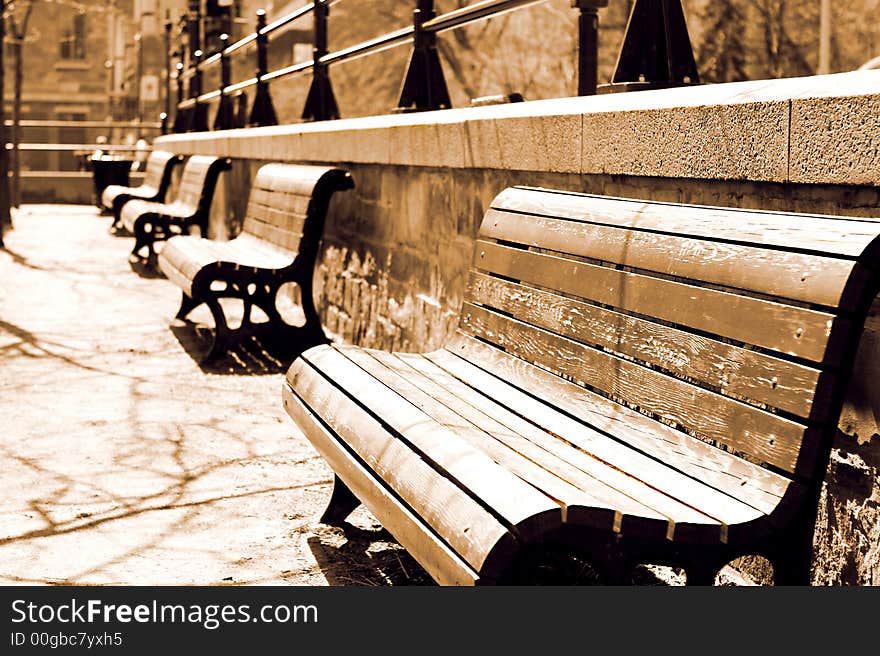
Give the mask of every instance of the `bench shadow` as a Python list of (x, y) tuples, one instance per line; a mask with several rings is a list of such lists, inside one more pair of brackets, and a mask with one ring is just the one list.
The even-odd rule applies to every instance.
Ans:
[(205, 325), (186, 320), (175, 320), (170, 326), (172, 333), (186, 352), (198, 365), (203, 372), (212, 374), (233, 375), (258, 375), (277, 374), (286, 372), (294, 358), (286, 353), (282, 355), (278, 347), (269, 342), (261, 341), (255, 338), (249, 338), (234, 346), (221, 356), (207, 362), (203, 360), (210, 350), (213, 339), (213, 328)]
[(139, 259), (129, 259), (129, 265), (132, 271), (140, 277), (147, 279), (156, 279), (166, 277), (158, 269), (148, 263), (147, 261)]
[(408, 586), (417, 585), (432, 586), (436, 584), (418, 563), (402, 548), (393, 546), (394, 538), (383, 528), (366, 530), (345, 522), (335, 530), (341, 530), (346, 541), (338, 546), (320, 535), (309, 537), (307, 543), (330, 586)]
[[(396, 546), (396, 541), (386, 529), (378, 528), (370, 531), (345, 522), (335, 531), (341, 530), (346, 540), (340, 546), (335, 535), (317, 535), (308, 538), (307, 542), (311, 551), (329, 584), (335, 586), (370, 586), (437, 585), (428, 573), (402, 548)], [(559, 554), (544, 554), (543, 563), (533, 571), (528, 585), (549, 586), (588, 586), (603, 585), (591, 567), (578, 559), (567, 557), (562, 561)], [(660, 575), (650, 566), (638, 566), (628, 575), (626, 583), (635, 586), (669, 586), (671, 574)]]

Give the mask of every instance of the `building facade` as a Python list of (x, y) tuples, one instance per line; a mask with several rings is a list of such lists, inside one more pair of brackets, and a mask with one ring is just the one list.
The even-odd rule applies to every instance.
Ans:
[[(7, 70), (4, 93), (6, 116), (12, 117), (15, 91), (15, 62), (18, 50), (21, 57), (21, 119), (71, 121), (103, 119), (109, 114), (110, 80), (105, 66), (108, 50), (108, 28), (113, 20), (115, 8), (97, 0), (82, 0), (70, 3), (50, 2), (18, 2), (7, 14), (7, 34), (4, 57)], [(21, 133), (21, 142), (53, 143), (81, 143), (95, 136), (79, 128), (24, 128)], [(22, 155), (21, 169), (58, 170), (75, 168), (75, 161), (70, 154), (55, 152), (27, 152)]]

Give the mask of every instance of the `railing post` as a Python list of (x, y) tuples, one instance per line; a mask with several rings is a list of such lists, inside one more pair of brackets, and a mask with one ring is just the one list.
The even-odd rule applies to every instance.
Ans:
[(184, 100), (184, 78), (183, 74), (184, 66), (182, 62), (177, 62), (173, 75), (176, 80), (177, 93), (176, 100), (177, 100), (175, 114), (175, 119), (172, 128), (173, 133), (182, 133), (186, 131), (188, 120), (188, 111), (179, 106)]
[(413, 48), (406, 76), (403, 83), (397, 107), (398, 111), (421, 111), (451, 108), (451, 103), (437, 48), (437, 38), (435, 33), (423, 29), (423, 24), (435, 17), (434, 0), (417, 0), (417, 6), (413, 17), (414, 31)]
[(159, 116), (161, 125), (160, 132), (161, 135), (165, 135), (168, 134), (168, 113), (162, 111)]
[(190, 98), (195, 100), (195, 104), (190, 110), (189, 123), (187, 127), (187, 132), (197, 132), (208, 131), (207, 105), (198, 101), (198, 97), (202, 94), (202, 78), (203, 74), (200, 68), (200, 65), (203, 59), (203, 53), (200, 49), (193, 53), (193, 73), (190, 79)]
[(164, 44), (166, 57), (165, 58), (165, 76), (164, 113), (166, 117), (171, 114), (171, 62), (172, 58), (171, 49), (172, 24), (170, 20), (170, 15), (166, 14), (166, 21), (164, 27)]
[(608, 6), (608, 0), (571, 0), (572, 7), (579, 10), (578, 25), (579, 44), (578, 55), (578, 96), (595, 95), (597, 90), (598, 70), (598, 8)]
[(248, 105), (247, 94), (243, 91), (238, 91), (234, 97), (235, 109), (234, 123), (233, 127), (237, 129), (247, 127), (248, 115)]
[(665, 88), (699, 84), (699, 77), (684, 15), (680, 0), (635, 0), (611, 85), (602, 90), (623, 91)]
[(220, 61), (221, 71), (220, 94), (219, 103), (213, 126), (213, 130), (224, 130), (233, 128), (235, 119), (234, 115), (235, 111), (233, 105), (233, 101), (232, 97), (226, 94), (225, 90), (231, 83), (231, 69), (228, 55), (226, 53), (226, 49), (230, 35), (224, 33), (220, 37)]
[(266, 19), (265, 10), (261, 9), (257, 11), (256, 43), (257, 63), (255, 96), (248, 122), (249, 126), (266, 126), (277, 125), (277, 117), (273, 105), (269, 89), (268, 83), (262, 79), (268, 72), (268, 35), (261, 31), (266, 25)]
[(4, 247), (3, 238), (4, 231), (11, 227), (11, 213), (9, 191), (9, 180), (8, 176), (9, 154), (6, 148), (7, 138), (7, 132), (5, 122), (5, 73), (3, 45), (6, 33), (5, 14), (6, 3), (2, 2), (0, 6), (0, 248)]
[(329, 13), (329, 5), (327, 0), (314, 0), (314, 35), (312, 81), (308, 95), (302, 115), (302, 119), (315, 121), (338, 119), (340, 115), (330, 79), (328, 66), (319, 62), (328, 52), (327, 30)]
[(187, 28), (189, 40), (189, 45), (188, 52), (192, 53), (202, 49), (201, 38), (202, 17), (201, 14), (201, 0), (189, 0), (188, 4), (187, 21)]

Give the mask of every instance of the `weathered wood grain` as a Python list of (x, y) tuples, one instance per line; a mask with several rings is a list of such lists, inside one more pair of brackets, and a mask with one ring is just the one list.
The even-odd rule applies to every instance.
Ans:
[(834, 216), (827, 216), (643, 201), (528, 188), (507, 188), (493, 200), (491, 207), (500, 210), (593, 222), (672, 234), (719, 239), (751, 245), (765, 245), (784, 249), (812, 251), (818, 254), (857, 258), (877, 235), (875, 222), (870, 219)]
[(497, 424), (517, 433), (549, 452), (629, 495), (670, 515), (676, 523), (686, 523), (687, 512), (682, 515), (678, 503), (727, 524), (749, 521), (763, 515), (761, 511), (730, 494), (731, 488), (720, 490), (712, 487), (709, 481), (688, 476), (669, 462), (676, 463), (677, 457), (673, 454), (665, 453), (665, 462), (650, 457), (562, 413), (552, 406), (511, 390), (509, 384), (484, 373), (470, 371), (462, 378), (432, 360), (444, 352), (425, 354), (398, 354), (394, 356), (432, 381), (439, 389), (447, 390), (445, 399), (451, 395), (465, 409), (469, 408), (481, 425)]
[(699, 335), (610, 310), (538, 289), (471, 271), (468, 280), (465, 298), (471, 303), (493, 308), (525, 322), (589, 345), (601, 347), (639, 360), (678, 376), (700, 381), (726, 394), (743, 397), (807, 417), (812, 409), (819, 370)]
[(796, 356), (815, 362), (823, 361), (834, 315), (759, 299), (672, 281), (505, 246), (480, 240), (475, 251), (474, 266), (482, 270), (583, 298), (623, 310), (659, 319), (742, 342)]
[[(452, 479), (442, 475), (395, 434), (390, 432), (343, 391), (327, 382), (309, 363), (300, 359), (287, 377), (288, 382), (305, 404), (333, 430), (355, 454), (452, 548), (477, 573), (497, 543), (515, 541), (509, 528), (491, 512), (460, 489)], [(440, 431), (430, 431), (433, 437), (440, 437)]]
[[(542, 404), (548, 404), (624, 444), (629, 447), (740, 499), (765, 513), (771, 512), (791, 487), (791, 481), (783, 476), (725, 452), (625, 406), (619, 404), (522, 360), (500, 352), (495, 348), (460, 333), (445, 349), (427, 355), (431, 360), (473, 386), (488, 384), (494, 379), (506, 383), (493, 388), (499, 396), (497, 401), (524, 414), (527, 410), (538, 412)], [(554, 389), (553, 399), (546, 399), (544, 391)]]
[(377, 479), (371, 470), (354, 457), (338, 438), (330, 432), (303, 402), (295, 394), (288, 383), (283, 386), (284, 407), (332, 468), (373, 514), (416, 559), (435, 580), (444, 585), (473, 585), (480, 581), (479, 575), (439, 538), (405, 505), (384, 485)]
[[(381, 380), (403, 395), (440, 423), (456, 429), (456, 433), (531, 484), (566, 504), (568, 508), (566, 522), (586, 524), (611, 531), (620, 526), (623, 514), (653, 521), (645, 529), (660, 538), (670, 533), (675, 521), (687, 520), (698, 523), (717, 525), (717, 520), (660, 494), (635, 480), (594, 459), (584, 468), (579, 468), (559, 454), (566, 449), (562, 443), (555, 449), (542, 447), (555, 439), (532, 426), (532, 436), (528, 437), (498, 422), (452, 393), (450, 389), (425, 376), (395, 355), (377, 351), (343, 347), (342, 352), (365, 366)], [(619, 491), (613, 484), (625, 478), (625, 483), (638, 488), (643, 498)], [(564, 456), (577, 456), (569, 446)], [(375, 362), (371, 365), (365, 358), (372, 358)], [(655, 500), (654, 506), (647, 505), (649, 500)], [(586, 471), (591, 466), (594, 474)]]
[(748, 246), (721, 241), (633, 229), (623, 226), (614, 226), (493, 210), (488, 210), (480, 230), (480, 238), (496, 239), (651, 271), (803, 302), (834, 307), (839, 304), (844, 287), (853, 267), (854, 261), (769, 248)]
[(466, 304), (462, 308), (461, 331), (497, 345), (508, 353), (615, 398), (623, 400), (651, 413), (687, 428), (740, 452), (792, 472), (797, 462), (805, 427), (797, 423), (601, 351), (477, 306)]
[(383, 423), (433, 466), (444, 480), (454, 481), (474, 499), (478, 499), (505, 524), (519, 532), (528, 532), (535, 521), (546, 529), (561, 525), (561, 510), (557, 503), (516, 477), (482, 453), (475, 450), (452, 431), (445, 429), (414, 405), (370, 375), (332, 347), (317, 347), (303, 354), (304, 359), (331, 380), (345, 381), (345, 392), (377, 416), (381, 416)]

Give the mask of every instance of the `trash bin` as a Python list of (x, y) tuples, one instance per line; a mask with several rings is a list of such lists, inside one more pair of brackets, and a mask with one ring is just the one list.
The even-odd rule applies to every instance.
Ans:
[(94, 200), (96, 207), (102, 208), (101, 197), (106, 186), (113, 185), (129, 186), (129, 175), (133, 161), (132, 159), (124, 159), (105, 155), (89, 160), (93, 171), (94, 189), (95, 196)]

